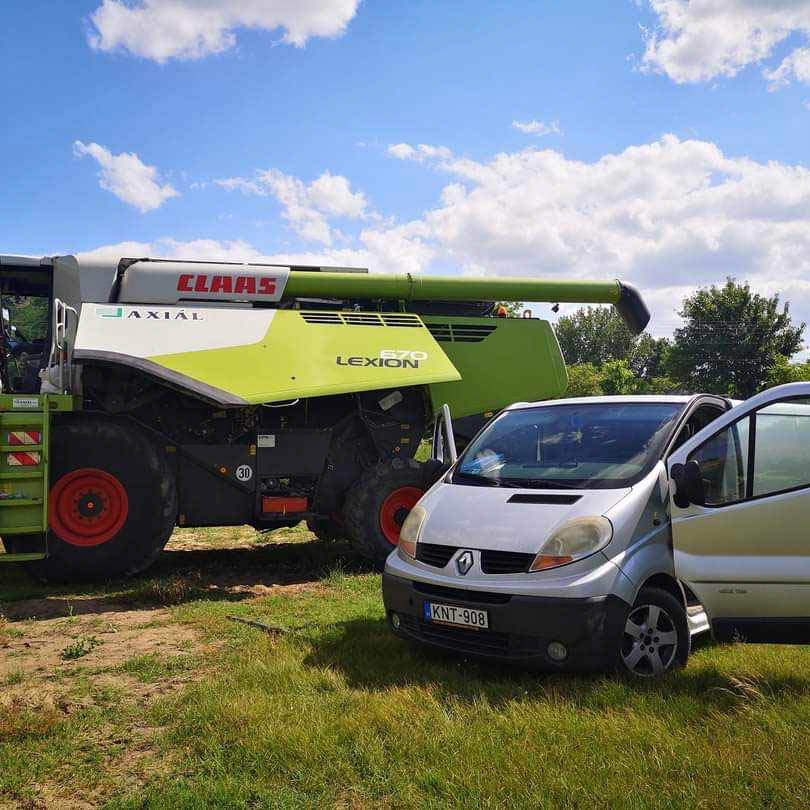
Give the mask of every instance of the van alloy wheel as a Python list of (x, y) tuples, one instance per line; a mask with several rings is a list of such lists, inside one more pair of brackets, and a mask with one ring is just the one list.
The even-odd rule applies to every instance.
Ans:
[(657, 588), (643, 588), (626, 619), (619, 656), (627, 672), (637, 677), (653, 677), (661, 675), (677, 666), (685, 665), (691, 646), (685, 611), (682, 605), (670, 594)]

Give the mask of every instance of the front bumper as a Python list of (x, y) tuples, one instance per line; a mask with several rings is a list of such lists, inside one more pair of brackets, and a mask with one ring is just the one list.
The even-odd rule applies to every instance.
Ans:
[[(392, 613), (396, 612), (401, 620), (397, 635), (436, 647), (478, 657), (520, 662), (544, 669), (596, 671), (613, 668), (616, 661), (629, 605), (616, 595), (579, 598), (527, 596), (464, 590), (415, 581), (383, 573), (383, 598), (390, 627)], [(489, 616), (489, 630), (478, 630), (435, 623), (423, 619), (425, 601), (430, 601), (486, 610)], [(551, 641), (561, 642), (568, 650), (564, 661), (556, 661), (549, 657), (547, 649)]]

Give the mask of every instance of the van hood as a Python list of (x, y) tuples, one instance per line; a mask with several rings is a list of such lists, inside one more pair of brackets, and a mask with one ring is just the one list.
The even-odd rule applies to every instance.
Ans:
[(471, 486), (439, 483), (428, 492), (419, 503), (428, 513), (420, 535), (420, 542), (478, 549), (500, 549), (518, 552), (536, 553), (554, 530), (567, 521), (580, 517), (604, 515), (630, 492), (630, 488), (604, 490), (553, 490)]

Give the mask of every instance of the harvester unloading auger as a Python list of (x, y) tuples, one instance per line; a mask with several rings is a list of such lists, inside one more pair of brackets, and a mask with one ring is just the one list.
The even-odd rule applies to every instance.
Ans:
[[(436, 462), (418, 463), (413, 456), (444, 402), (450, 404), (462, 444), (490, 415), (508, 403), (559, 396), (567, 386), (566, 368), (552, 327), (545, 320), (496, 317), (494, 300), (614, 304), (634, 333), (643, 330), (650, 316), (636, 290), (624, 283), (367, 274), (349, 269), (123, 258), (118, 261), (0, 256), (0, 293), (3, 315), (0, 361), (0, 532), (9, 560), (26, 560), (37, 575), (48, 580), (103, 579), (142, 571), (157, 557), (175, 526), (251, 525), (266, 530), (305, 520), (319, 537), (345, 537), (380, 564), (398, 541), (399, 529), (410, 508), (438, 474)], [(17, 313), (43, 313), (40, 334), (23, 336)]]

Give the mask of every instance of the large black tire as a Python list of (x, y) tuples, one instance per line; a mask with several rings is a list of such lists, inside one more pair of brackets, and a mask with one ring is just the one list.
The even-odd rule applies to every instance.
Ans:
[(377, 464), (366, 470), (349, 491), (344, 506), (344, 523), (349, 538), (357, 549), (380, 569), (384, 566), (385, 560), (397, 544), (399, 529), (412, 506), (437, 478), (435, 465), (420, 463), (413, 459), (394, 458)]
[(307, 527), (311, 533), (315, 535), (317, 539), (323, 542), (331, 542), (345, 538), (346, 533), (344, 527), (335, 520), (328, 518), (320, 518), (311, 518), (306, 521)]
[(51, 476), (49, 554), (47, 559), (27, 564), (37, 578), (50, 582), (96, 581), (137, 574), (152, 564), (169, 539), (176, 522), (178, 503), (176, 481), (163, 452), (137, 428), (117, 422), (99, 419), (55, 425), (51, 438)]
[(616, 663), (625, 674), (638, 677), (657, 677), (676, 668), (685, 666), (691, 649), (691, 642), (686, 611), (682, 603), (671, 594), (659, 588), (649, 587), (641, 589), (633, 607), (629, 610)]

